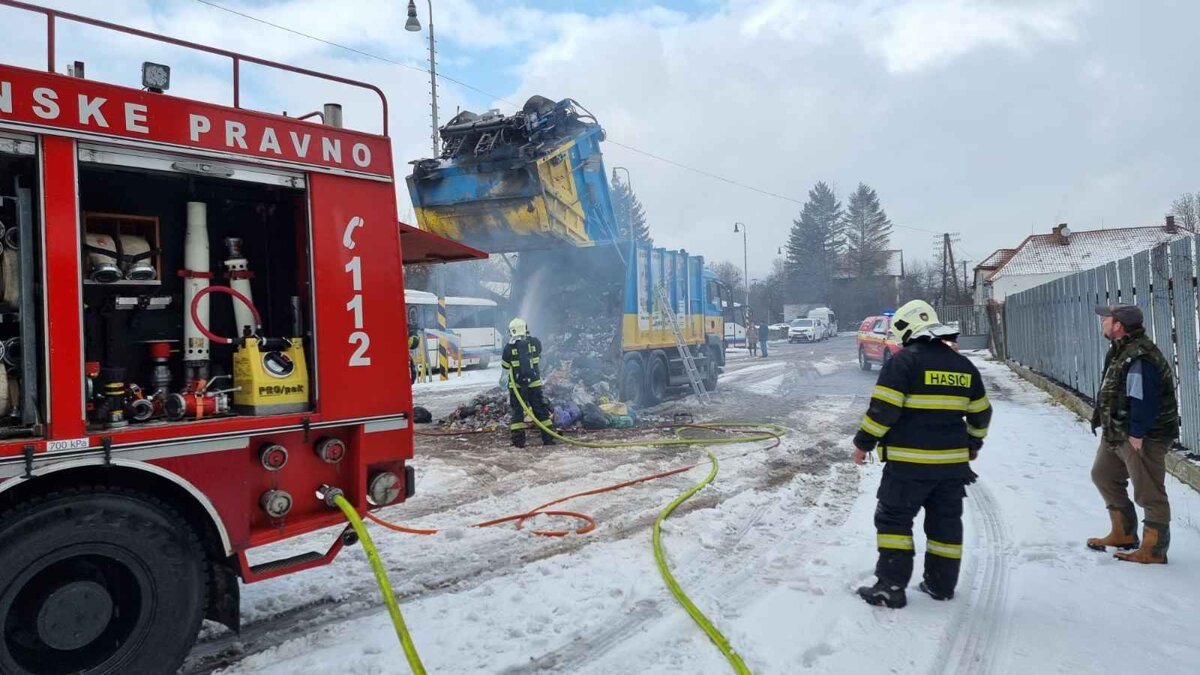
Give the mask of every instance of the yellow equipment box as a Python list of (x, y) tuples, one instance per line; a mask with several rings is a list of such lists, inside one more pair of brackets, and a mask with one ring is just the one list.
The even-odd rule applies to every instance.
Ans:
[(247, 337), (233, 355), (233, 374), (234, 386), (239, 388), (233, 394), (233, 410), (239, 414), (264, 415), (304, 412), (310, 410), (309, 381), (302, 338), (265, 338)]

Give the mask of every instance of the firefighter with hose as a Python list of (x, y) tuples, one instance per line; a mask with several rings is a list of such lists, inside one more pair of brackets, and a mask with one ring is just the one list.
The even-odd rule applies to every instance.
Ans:
[[(548, 428), (553, 424), (549, 407), (543, 395), (543, 384), (540, 373), (540, 361), (543, 348), (539, 339), (529, 335), (527, 323), (519, 317), (512, 319), (509, 325), (510, 340), (503, 350), (501, 365), (505, 371), (500, 384), (509, 389), (510, 427), (511, 442), (514, 447), (523, 448), (526, 443), (526, 431), (531, 425), (525, 421), (525, 411), (521, 403), (522, 399), (527, 403), (532, 414)], [(557, 444), (546, 429), (541, 429), (542, 444), (547, 446)]]
[(854, 439), (853, 461), (861, 465), (876, 445), (885, 464), (874, 517), (879, 555), (875, 571), (877, 582), (856, 591), (868, 604), (898, 609), (907, 605), (906, 589), (913, 571), (915, 551), (912, 529), (915, 516), (923, 507), (926, 544), (923, 579), (918, 589), (939, 601), (953, 599), (961, 562), (963, 534), (962, 514), (965, 486), (976, 479), (968, 464), (982, 447), (992, 412), (979, 372), (967, 358), (957, 353), (953, 343), (959, 331), (941, 324), (934, 309), (924, 301), (914, 300), (899, 308), (892, 320), (891, 331), (905, 347), (883, 366), (861, 426)]

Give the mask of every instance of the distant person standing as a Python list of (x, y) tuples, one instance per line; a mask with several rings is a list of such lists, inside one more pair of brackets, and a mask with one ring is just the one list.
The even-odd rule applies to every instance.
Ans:
[(750, 356), (755, 356), (757, 347), (758, 337), (758, 331), (752, 320), (748, 320), (745, 336), (747, 346)]
[(760, 321), (758, 328), (758, 339), (761, 353), (761, 357), (766, 358), (768, 355), (768, 348), (769, 326), (767, 321), (765, 318)]
[[(1165, 487), (1165, 455), (1179, 435), (1179, 416), (1172, 366), (1145, 331), (1141, 309), (1127, 304), (1096, 307), (1104, 337), (1112, 342), (1105, 359), (1102, 382), (1091, 424), (1093, 431), (1102, 428), (1102, 439), (1090, 474), (1109, 510), (1111, 530), (1107, 537), (1087, 539), (1089, 548), (1103, 551), (1108, 547), (1135, 551), (1114, 553), (1117, 559), (1146, 564), (1166, 564), (1170, 537), (1170, 508)], [(1143, 535), (1139, 543), (1134, 502), (1145, 511)], [(1126, 485), (1133, 482), (1134, 501), (1130, 502)]]

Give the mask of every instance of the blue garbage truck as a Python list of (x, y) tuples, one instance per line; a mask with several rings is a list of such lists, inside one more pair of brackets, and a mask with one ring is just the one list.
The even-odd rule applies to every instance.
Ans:
[(554, 101), (535, 95), (515, 114), (461, 112), (440, 129), (442, 156), (414, 161), (407, 184), (420, 228), (491, 253), (515, 253), (509, 310), (525, 318), (546, 343), (547, 358), (557, 358), (583, 381), (605, 380), (617, 386), (621, 399), (651, 406), (690, 384), (668, 318), (668, 303), (681, 329), (682, 345), (692, 356), (708, 388), (713, 391), (725, 362), (723, 306), (731, 306), (728, 289), (705, 267), (703, 257), (638, 241), (619, 231), (601, 151), (604, 132), (597, 120), (573, 99)]

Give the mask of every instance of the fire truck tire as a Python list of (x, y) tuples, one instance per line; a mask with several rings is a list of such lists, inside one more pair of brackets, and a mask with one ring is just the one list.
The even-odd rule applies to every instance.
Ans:
[(668, 363), (665, 355), (661, 352), (656, 351), (651, 355), (643, 389), (641, 404), (643, 408), (653, 407), (663, 401), (666, 396), (670, 376)]
[(634, 358), (627, 358), (624, 362), (620, 384), (620, 393), (622, 401), (640, 402), (644, 379), (643, 371), (640, 359)]
[(204, 613), (207, 579), (204, 553), (198, 537), (180, 515), (163, 502), (136, 491), (98, 486), (63, 490), (17, 505), (0, 515), (0, 673), (32, 674), (77, 672), (100, 673), (175, 673), (194, 643)]
[(858, 351), (858, 361), (861, 370), (869, 372), (872, 368), (872, 364), (867, 356), (864, 348), (860, 347)]

